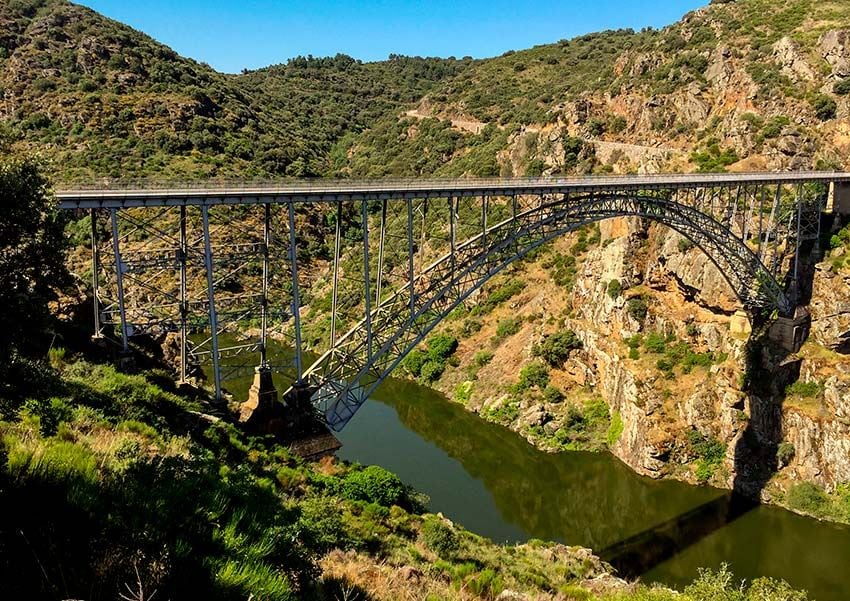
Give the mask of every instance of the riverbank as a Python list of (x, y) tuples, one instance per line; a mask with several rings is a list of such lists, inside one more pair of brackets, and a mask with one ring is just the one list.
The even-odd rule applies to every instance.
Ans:
[[(199, 391), (187, 397), (157, 370), (128, 376), (109, 366), (89, 363), (56, 350), (51, 353), (51, 365), (17, 364), (18, 375), (29, 383), (30, 399), (4, 398), (0, 435), (3, 460), (0, 464), (0, 532), (8, 533), (0, 553), (0, 575), (9, 594), (32, 599), (77, 596), (95, 599), (113, 598), (120, 589), (145, 598), (155, 593), (181, 598), (202, 593), (210, 599), (259, 598), (275, 601), (404, 598), (467, 600), (475, 599), (552, 600), (568, 598), (632, 601), (651, 599), (703, 599), (700, 591), (726, 592), (736, 588), (726, 571), (703, 574), (679, 598), (672, 591), (629, 584), (613, 576), (609, 567), (587, 549), (537, 541), (514, 545), (498, 545), (423, 509), (418, 495), (387, 470), (330, 459), (306, 464), (271, 440), (247, 436), (210, 410), (209, 400)], [(769, 582), (769, 589), (790, 592), (785, 583)]]

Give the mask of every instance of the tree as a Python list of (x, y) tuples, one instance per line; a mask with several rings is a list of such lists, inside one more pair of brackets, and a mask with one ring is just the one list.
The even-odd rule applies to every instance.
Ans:
[(69, 283), (69, 275), (65, 266), (64, 222), (55, 201), (50, 195), (48, 182), (36, 160), (28, 158), (22, 159), (0, 159), (0, 217), (0, 321), (0, 358), (6, 359), (13, 350), (28, 351), (45, 330), (50, 320), (49, 303), (57, 299), (57, 290)]

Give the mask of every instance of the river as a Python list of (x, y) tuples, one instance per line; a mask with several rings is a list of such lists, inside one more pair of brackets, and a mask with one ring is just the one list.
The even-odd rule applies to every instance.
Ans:
[[(731, 497), (727, 491), (641, 477), (608, 453), (570, 452), (550, 454), (537, 450), (516, 433), (485, 421), (432, 390), (405, 380), (387, 380), (338, 437), (343, 445), (337, 456), (352, 462), (381, 465), (430, 498), (429, 510), (441, 513), (470, 530), (498, 542), (519, 543), (533, 538), (589, 547), (628, 576), (640, 576), (642, 580), (680, 588), (694, 579), (700, 567), (715, 568), (726, 562), (737, 577), (749, 580), (765, 575), (784, 579), (796, 588), (808, 590), (811, 600), (830, 601), (850, 598), (850, 527), (819, 522), (775, 507), (755, 506)], [(249, 379), (228, 382), (230, 389), (239, 396), (246, 394)]]

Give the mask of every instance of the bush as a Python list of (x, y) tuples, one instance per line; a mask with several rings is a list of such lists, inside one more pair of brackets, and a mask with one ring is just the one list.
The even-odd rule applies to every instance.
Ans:
[(519, 320), (514, 318), (507, 318), (498, 323), (496, 331), (496, 339), (502, 339), (514, 335), (521, 329), (521, 324)]
[(349, 473), (345, 478), (342, 484), (342, 495), (349, 499), (375, 503), (387, 507), (394, 505), (404, 505), (407, 501), (407, 494), (405, 486), (396, 475), (378, 466), (369, 466), (362, 470)]
[(437, 517), (430, 517), (423, 522), (422, 531), (422, 535), (425, 545), (432, 551), (441, 557), (447, 558), (453, 556), (459, 549), (459, 539), (453, 528)]
[(471, 381), (465, 381), (457, 385), (454, 396), (456, 402), (466, 404), (470, 401), (474, 387), (474, 383)]
[(563, 365), (570, 355), (573, 350), (577, 350), (582, 348), (582, 342), (572, 330), (567, 330), (547, 336), (541, 345), (534, 347), (533, 354), (543, 359), (550, 367), (557, 368)]
[(834, 99), (826, 95), (821, 94), (814, 98), (811, 104), (818, 118), (822, 121), (826, 121), (835, 118), (837, 110), (837, 104)]
[(342, 513), (338, 504), (332, 498), (316, 497), (304, 501), (301, 505), (301, 515), (298, 522), (301, 533), (299, 538), (303, 544), (319, 553), (323, 553), (335, 548), (343, 548), (350, 545), (350, 541), (342, 519)]
[(707, 482), (714, 474), (724, 459), (726, 448), (720, 441), (711, 436), (705, 436), (695, 429), (688, 431), (687, 436), (691, 449), (698, 457), (695, 473), (697, 480), (702, 483)]
[(626, 306), (628, 315), (637, 321), (642, 322), (645, 320), (648, 313), (648, 305), (646, 300), (643, 296), (638, 296), (633, 298), (629, 299)]
[(607, 293), (610, 298), (615, 299), (621, 295), (622, 291), (622, 286), (619, 280), (615, 279), (609, 282), (606, 289)]
[(667, 348), (667, 341), (665, 337), (657, 332), (651, 332), (646, 338), (643, 343), (644, 348), (647, 352), (657, 354), (662, 354), (666, 352)]
[(780, 468), (788, 465), (794, 458), (796, 451), (793, 443), (785, 441), (778, 446), (776, 455)]
[(522, 389), (528, 389), (534, 387), (544, 390), (549, 383), (549, 370), (545, 364), (535, 361), (522, 368), (520, 375), (518, 386)]
[(434, 382), (441, 377), (445, 370), (445, 364), (429, 360), (428, 360), (422, 367), (420, 374), (421, 380), (429, 384)]
[(624, 430), (624, 425), (621, 414), (615, 410), (611, 417), (611, 422), (606, 435), (607, 445), (612, 448), (618, 441)]
[(430, 360), (437, 362), (445, 362), (448, 358), (454, 354), (458, 346), (458, 342), (455, 337), (445, 334), (436, 334), (428, 339), (427, 343), (428, 349), (428, 356)]
[(810, 514), (816, 516), (823, 514), (829, 506), (829, 499), (824, 490), (815, 484), (807, 482), (803, 482), (794, 485), (788, 491), (786, 497), (786, 501), (789, 507), (795, 510)]
[(850, 94), (850, 77), (841, 80), (835, 83), (833, 87), (833, 92), (838, 95), (845, 95)]
[(473, 362), (477, 367), (482, 367), (490, 363), (494, 357), (494, 353), (489, 350), (483, 350), (476, 353), (473, 358)]
[(787, 396), (794, 395), (806, 398), (813, 398), (819, 396), (822, 390), (821, 384), (817, 382), (808, 382), (798, 381), (786, 387), (785, 391)]
[(558, 388), (551, 384), (548, 384), (543, 391), (543, 395), (544, 399), (547, 403), (554, 404), (559, 403), (563, 401), (565, 397), (562, 391)]
[(420, 376), (423, 367), (428, 360), (428, 356), (425, 352), (415, 349), (406, 356), (402, 362), (402, 367), (411, 375), (418, 378)]

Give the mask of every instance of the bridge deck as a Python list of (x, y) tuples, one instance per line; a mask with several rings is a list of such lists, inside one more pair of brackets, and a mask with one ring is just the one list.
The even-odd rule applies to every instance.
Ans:
[(137, 206), (185, 206), (302, 202), (328, 202), (365, 199), (394, 199), (457, 196), (504, 196), (518, 194), (555, 194), (601, 190), (674, 189), (717, 186), (810, 183), (850, 183), (850, 172), (762, 172), (758, 173), (680, 174), (621, 176), (513, 178), (426, 179), (332, 180), (326, 179), (232, 183), (203, 181), (186, 184), (147, 182), (110, 182), (72, 189), (60, 189), (56, 194), (63, 209), (98, 208), (121, 208)]

